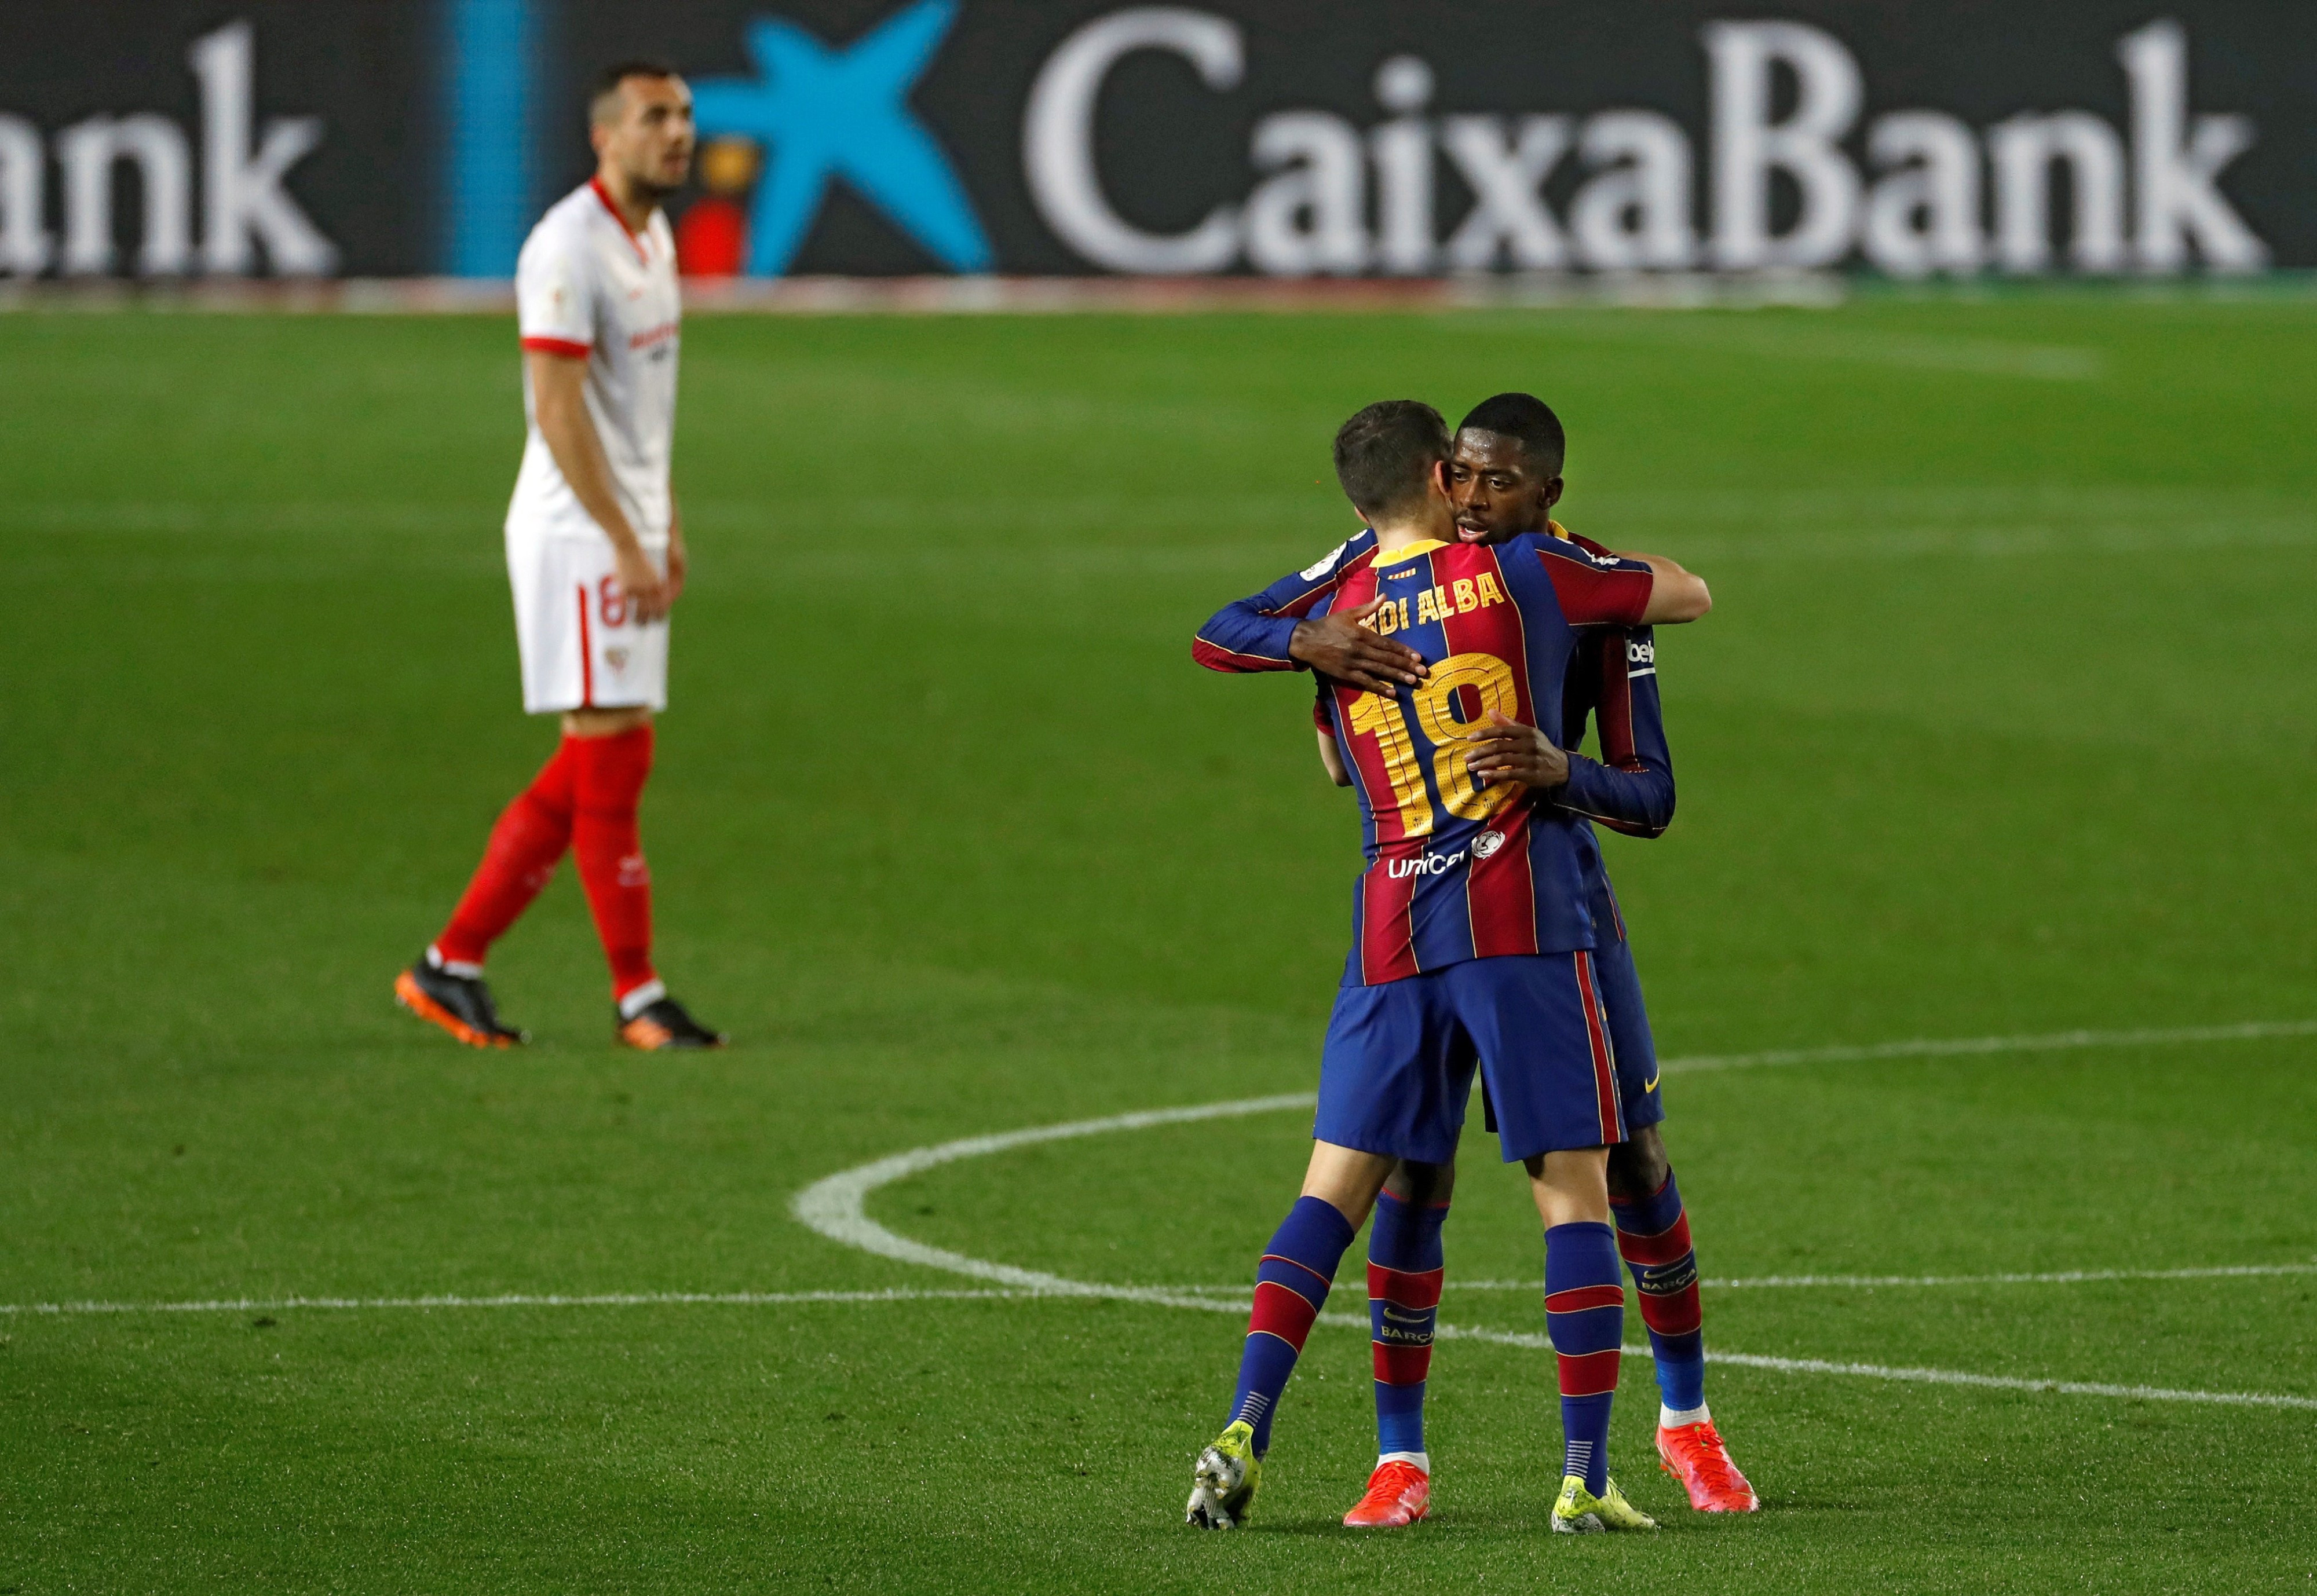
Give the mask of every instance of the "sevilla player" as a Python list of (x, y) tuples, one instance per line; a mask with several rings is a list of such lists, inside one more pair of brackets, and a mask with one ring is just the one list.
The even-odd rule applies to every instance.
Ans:
[(727, 1039), (697, 1021), (668, 994), (651, 960), (650, 876), (638, 835), (638, 802), (653, 759), (655, 711), (665, 707), (670, 610), (684, 588), (687, 557), (670, 476), (680, 318), (674, 241), (660, 202), (686, 181), (694, 146), (692, 95), (682, 79), (663, 64), (622, 63), (601, 75), (589, 107), (597, 174), (549, 210), (523, 246), (516, 278), (529, 435), (505, 529), (527, 713), (561, 715), (562, 739), (554, 755), (497, 821), (482, 860), (445, 929), (395, 984), (399, 1003), (471, 1046), (512, 1047), (527, 1037), (500, 1021), (481, 972), (488, 947), (526, 908), (571, 851), (611, 967), (618, 1040), (645, 1049), (717, 1048)]

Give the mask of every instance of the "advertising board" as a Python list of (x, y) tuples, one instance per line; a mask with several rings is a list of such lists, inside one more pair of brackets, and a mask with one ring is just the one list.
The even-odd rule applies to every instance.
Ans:
[(697, 187), (672, 202), (694, 272), (1357, 277), (1866, 269), (1892, 275), (2174, 274), (2317, 266), (2317, 10), (2252, 4), (1998, 5), (1983, 0), (1804, 0), (1755, 11), (1682, 0), (1650, 4), (1248, 0), (1163, 5), (979, 0), (706, 0), (648, 8), (603, 0), (446, 0), (411, 5), (262, 0), (229, 6), (100, 0), (74, 6), (0, 4), (14, 47), (0, 66), (0, 273), (23, 276), (505, 276), (529, 221), (589, 170), (583, 112), (590, 72), (631, 55), (665, 58), (693, 82), (704, 145)]

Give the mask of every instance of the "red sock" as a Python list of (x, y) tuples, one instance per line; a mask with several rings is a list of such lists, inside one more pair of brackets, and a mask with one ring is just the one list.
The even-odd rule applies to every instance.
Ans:
[(552, 876), (573, 835), (575, 740), (567, 736), (528, 788), (503, 811), (493, 829), (482, 860), (433, 951), (443, 964), (481, 967), (489, 947), (531, 904)]
[(639, 838), (637, 807), (653, 758), (654, 729), (648, 725), (615, 736), (570, 739), (575, 766), (575, 816), (571, 834), (579, 872), (612, 971), (613, 996), (618, 1002), (657, 979), (650, 955), (651, 933), (649, 873)]

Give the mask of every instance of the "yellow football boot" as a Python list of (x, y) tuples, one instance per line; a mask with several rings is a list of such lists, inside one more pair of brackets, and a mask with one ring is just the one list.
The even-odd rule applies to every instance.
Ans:
[(1582, 1476), (1567, 1475), (1551, 1515), (1552, 1530), (1561, 1533), (1589, 1533), (1611, 1530), (1653, 1530), (1659, 1528), (1655, 1520), (1630, 1505), (1613, 1480), (1606, 1481), (1603, 1493), (1597, 1498), (1586, 1490)]
[(1201, 1453), (1194, 1470), (1194, 1487), (1186, 1509), (1186, 1522), (1203, 1529), (1228, 1529), (1242, 1526), (1248, 1519), (1261, 1476), (1261, 1461), (1254, 1455), (1252, 1425), (1245, 1421), (1236, 1421)]

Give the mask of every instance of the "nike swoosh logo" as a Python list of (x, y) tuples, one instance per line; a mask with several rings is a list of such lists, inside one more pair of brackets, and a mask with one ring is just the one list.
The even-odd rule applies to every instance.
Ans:
[(1658, 1088), (1659, 1077), (1655, 1074), (1645, 1085), (1645, 1094), (1654, 1092)]

